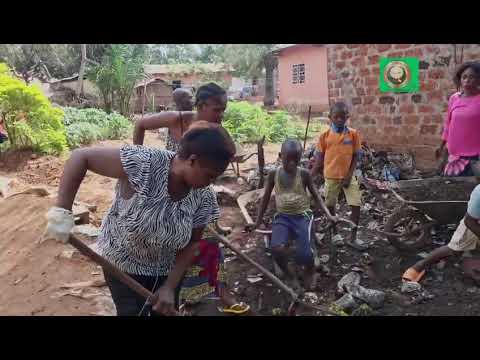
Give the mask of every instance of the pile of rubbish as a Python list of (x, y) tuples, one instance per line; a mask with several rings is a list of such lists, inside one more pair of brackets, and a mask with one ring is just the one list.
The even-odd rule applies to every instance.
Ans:
[(398, 153), (382, 151), (376, 151), (365, 145), (362, 147), (363, 155), (360, 162), (359, 160), (357, 169), (360, 170), (363, 177), (382, 181), (387, 181), (391, 182), (401, 180), (419, 179), (422, 178), (420, 172), (416, 168), (414, 157), (412, 153)]

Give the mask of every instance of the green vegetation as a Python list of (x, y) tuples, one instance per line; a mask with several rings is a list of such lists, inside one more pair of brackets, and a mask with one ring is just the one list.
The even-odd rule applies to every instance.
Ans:
[(60, 108), (53, 107), (49, 100), (45, 97), (37, 86), (33, 85), (28, 85), (23, 81), (17, 78), (12, 75), (9, 68), (4, 64), (0, 64), (0, 116), (4, 122), (5, 129), (8, 135), (8, 147), (13, 150), (26, 149), (31, 149), (37, 152), (48, 154), (58, 154), (67, 149), (67, 145), (65, 133), (65, 128), (62, 121), (63, 117), (63, 112)]
[(75, 148), (85, 144), (89, 144), (97, 141), (109, 139), (121, 139), (130, 136), (132, 128), (132, 123), (125, 117), (115, 112), (108, 114), (101, 110), (93, 108), (81, 109), (67, 107), (63, 109), (65, 113), (64, 122), (66, 127), (68, 144), (70, 148)]
[(247, 102), (229, 102), (222, 124), (228, 131), (235, 141), (243, 143), (254, 142), (265, 136), (267, 141), (276, 143), (280, 143), (287, 138), (293, 138), (302, 139), (304, 135), (305, 125), (286, 112), (284, 111), (277, 111), (269, 113), (260, 106), (251, 104)]

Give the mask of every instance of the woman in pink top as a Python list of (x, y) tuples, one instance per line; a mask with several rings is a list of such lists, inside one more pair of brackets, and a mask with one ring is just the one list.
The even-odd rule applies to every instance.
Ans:
[(460, 91), (452, 95), (449, 100), (448, 109), (442, 136), (442, 144), (436, 153), (439, 158), (445, 149), (445, 144), (448, 151), (448, 161), (444, 171), (445, 175), (450, 176), (467, 176), (480, 175), (477, 173), (479, 164), (480, 146), (480, 62), (475, 61), (462, 64), (457, 71), (454, 78), (455, 83)]

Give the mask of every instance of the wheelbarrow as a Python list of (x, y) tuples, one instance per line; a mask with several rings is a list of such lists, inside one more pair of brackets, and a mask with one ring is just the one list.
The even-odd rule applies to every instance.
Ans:
[(390, 244), (399, 250), (408, 252), (417, 250), (423, 247), (431, 241), (431, 228), (436, 225), (446, 225), (458, 223), (465, 215), (470, 195), (477, 183), (476, 177), (460, 177), (454, 178), (436, 177), (427, 179), (405, 180), (395, 182), (393, 187), (388, 190), (401, 202), (401, 206), (389, 217), (384, 227), (384, 232)]

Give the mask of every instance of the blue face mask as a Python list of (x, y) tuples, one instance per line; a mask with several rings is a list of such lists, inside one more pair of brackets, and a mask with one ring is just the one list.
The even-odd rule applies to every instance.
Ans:
[(338, 126), (333, 123), (331, 125), (333, 130), (338, 133), (342, 132), (344, 131), (346, 127), (345, 125), (341, 126)]

